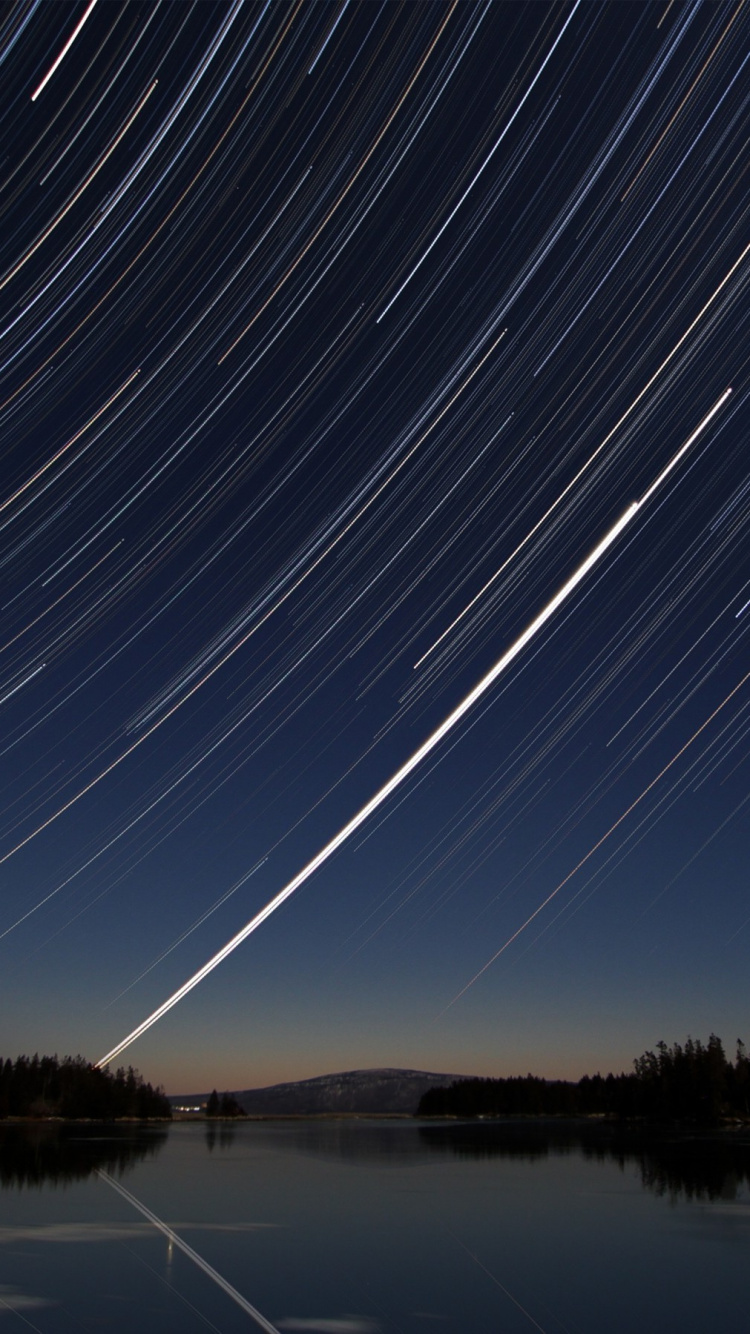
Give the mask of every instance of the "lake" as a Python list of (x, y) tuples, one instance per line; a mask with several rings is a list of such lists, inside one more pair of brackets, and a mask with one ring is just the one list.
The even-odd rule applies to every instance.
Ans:
[[(750, 1324), (750, 1140), (746, 1131), (725, 1139), (644, 1136), (595, 1125), (322, 1120), (129, 1126), (0, 1124), (0, 1325), (55, 1334), (100, 1330), (161, 1334), (268, 1329), (326, 1334), (510, 1334), (693, 1333), (747, 1334)], [(208, 1271), (179, 1249), (186, 1242)]]

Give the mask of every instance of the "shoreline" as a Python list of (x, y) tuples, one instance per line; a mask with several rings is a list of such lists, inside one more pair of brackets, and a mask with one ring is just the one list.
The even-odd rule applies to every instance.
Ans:
[(744, 1133), (750, 1134), (750, 1118), (728, 1118), (715, 1124), (684, 1121), (661, 1122), (630, 1119), (614, 1119), (601, 1114), (585, 1116), (546, 1115), (533, 1113), (498, 1116), (461, 1117), (456, 1115), (419, 1116), (402, 1112), (342, 1112), (250, 1114), (232, 1117), (210, 1117), (202, 1113), (177, 1113), (171, 1117), (138, 1118), (134, 1117), (117, 1118), (41, 1116), (11, 1116), (0, 1119), (0, 1133), (4, 1126), (165, 1126), (190, 1123), (225, 1127), (250, 1124), (344, 1122), (391, 1122), (410, 1123), (426, 1128), (432, 1126), (480, 1130), (523, 1129), (600, 1132), (610, 1134), (660, 1136), (667, 1135), (691, 1138), (730, 1140)]

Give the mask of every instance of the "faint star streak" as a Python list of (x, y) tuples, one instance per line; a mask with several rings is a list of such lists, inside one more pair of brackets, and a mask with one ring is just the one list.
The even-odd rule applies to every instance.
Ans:
[(136, 369), (120, 387), (97, 411), (64, 445), (9, 496), (0, 503), (0, 512), (10, 505), (42, 476), (60, 457), (67, 452), (86, 431), (128, 387), (140, 373), (140, 369)]
[(376, 323), (380, 323), (421, 266), (457, 213), (496, 152), (537, 83), (579, 7), (580, 0), (575, 0), (573, 7), (526, 91), (521, 98), (486, 157), (444, 222), (409, 273), (377, 317)]
[(583, 857), (482, 967), (435, 1017), (440, 1018), (466, 993), (528, 927), (624, 821), (711, 723), (750, 678), (750, 670), (736, 684), (720, 703), (679, 749), (669, 761)]
[(459, 1245), (491, 1280), (513, 1303), (524, 1315), (535, 1329), (539, 1330), (541, 1334), (546, 1334), (546, 1332), (531, 1315), (528, 1311), (496, 1277), (478, 1258), (475, 1253), (468, 1248), (458, 1238), (454, 1238)]
[[(418, 439), (346, 524), (308, 566), (306, 570), (289, 586), (239, 640), (234, 643), (172, 706), (118, 756), (66, 802), (0, 858), (0, 866), (12, 857), (71, 808), (140, 747), (147, 739), (223, 667), (226, 663), (291, 596), (340, 542), (403, 468), (407, 460), (421, 445), (471, 381), (503, 338), (507, 330), (502, 330), (490, 347)], [(29, 916), (28, 911), (1, 934), (0, 939)], [(49, 895), (36, 906), (49, 899)]]
[(750, 243), (748, 243), (678, 341), (616, 423), (533, 527), (478, 592), (414, 664), (415, 671), (456, 626), (483, 595), (495, 582), (512, 561), (526, 545), (586, 471), (630, 415), (670, 362), (750, 251)]

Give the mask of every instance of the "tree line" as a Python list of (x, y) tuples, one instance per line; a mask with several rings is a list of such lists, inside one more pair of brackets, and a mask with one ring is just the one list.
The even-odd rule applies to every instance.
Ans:
[(632, 1073), (585, 1076), (579, 1081), (549, 1081), (536, 1076), (460, 1080), (448, 1086), (429, 1089), (420, 1100), (417, 1116), (485, 1116), (540, 1115), (575, 1116), (602, 1115), (624, 1119), (636, 1118), (651, 1121), (688, 1121), (703, 1124), (714, 1124), (723, 1118), (750, 1116), (750, 1062), (744, 1044), (738, 1040), (734, 1062), (726, 1057), (721, 1039), (713, 1033), (706, 1044), (689, 1036), (684, 1046), (676, 1043), (670, 1048), (663, 1042), (634, 1060)]
[(118, 1069), (114, 1074), (96, 1067), (82, 1057), (40, 1057), (36, 1054), (31, 1058), (21, 1055), (14, 1061), (0, 1059), (0, 1117), (36, 1117), (89, 1118), (99, 1120), (126, 1118), (171, 1118), (171, 1106), (162, 1088), (155, 1089), (132, 1067)]

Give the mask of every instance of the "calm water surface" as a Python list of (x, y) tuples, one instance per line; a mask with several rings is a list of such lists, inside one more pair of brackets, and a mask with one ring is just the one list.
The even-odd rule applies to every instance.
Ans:
[(618, 1138), (601, 1131), (555, 1127), (324, 1121), (304, 1123), (181, 1124), (165, 1127), (0, 1127), (0, 1327), (60, 1334), (97, 1329), (155, 1334), (256, 1330), (259, 1324), (97, 1173), (103, 1170), (178, 1234), (277, 1329), (326, 1334), (527, 1334), (531, 1329), (570, 1334), (742, 1332), (750, 1331), (750, 1145)]

